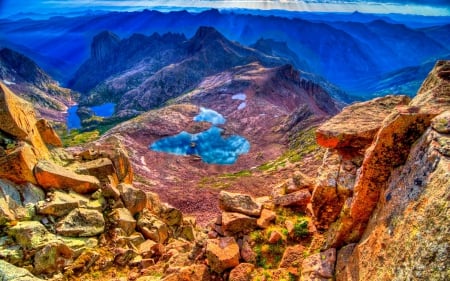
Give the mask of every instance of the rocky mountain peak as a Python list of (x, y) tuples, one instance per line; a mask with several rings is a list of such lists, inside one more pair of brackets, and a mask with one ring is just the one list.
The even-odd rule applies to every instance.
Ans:
[(228, 41), (222, 34), (213, 27), (206, 26), (202, 26), (200, 27), (199, 27), (196, 33), (189, 41), (189, 45), (188, 50), (192, 53), (198, 51), (206, 46), (216, 42), (219, 41)]
[(102, 61), (114, 54), (120, 42), (120, 38), (115, 34), (109, 31), (104, 31), (94, 36), (91, 47), (91, 57), (97, 60)]

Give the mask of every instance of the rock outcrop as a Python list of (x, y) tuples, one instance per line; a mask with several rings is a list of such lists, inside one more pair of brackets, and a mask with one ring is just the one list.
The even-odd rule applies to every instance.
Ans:
[[(325, 248), (335, 247), (340, 248), (337, 257), (337, 280), (405, 280), (410, 279), (431, 280), (444, 280), (449, 278), (448, 267), (443, 261), (449, 258), (447, 253), (448, 239), (444, 239), (446, 231), (441, 227), (448, 224), (449, 210), (447, 202), (449, 189), (448, 116), (450, 108), (450, 80), (446, 74), (450, 68), (450, 61), (439, 61), (423, 84), (416, 97), (406, 105), (394, 106), (379, 125), (372, 139), (365, 138), (364, 142), (354, 140), (364, 134), (365, 127), (349, 124), (352, 135), (339, 134), (339, 126), (333, 134), (331, 125), (340, 120), (351, 120), (350, 110), (345, 110), (324, 126), (318, 135), (321, 144), (336, 149), (328, 152), (318, 178), (312, 200), (312, 208), (316, 217), (317, 225), (327, 230)], [(347, 146), (357, 142), (359, 150), (356, 155), (348, 152)], [(345, 168), (346, 159), (350, 159), (353, 165)], [(352, 177), (347, 177), (349, 171), (356, 171)], [(331, 208), (323, 203), (331, 202)]]

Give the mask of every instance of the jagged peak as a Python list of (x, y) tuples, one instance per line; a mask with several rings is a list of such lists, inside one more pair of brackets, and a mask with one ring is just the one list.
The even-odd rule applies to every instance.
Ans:
[(109, 54), (111, 54), (111, 50), (113, 50), (119, 45), (120, 39), (117, 35), (110, 31), (102, 31), (94, 37), (92, 42), (91, 49), (91, 56), (95, 59), (99, 60), (103, 60), (108, 57)]
[(224, 39), (225, 37), (218, 31), (213, 27), (209, 26), (202, 26), (200, 27), (199, 27), (196, 33), (192, 39), (190, 40), (193, 41), (202, 40), (209, 39), (207, 40), (216, 39)]

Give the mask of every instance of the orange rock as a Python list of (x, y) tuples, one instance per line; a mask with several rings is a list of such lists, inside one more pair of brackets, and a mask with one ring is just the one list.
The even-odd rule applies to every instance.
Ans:
[(394, 111), (384, 122), (382, 127), (376, 137), (375, 141), (367, 151), (358, 180), (355, 184), (353, 197), (347, 208), (342, 210), (342, 214), (338, 220), (329, 230), (327, 245), (330, 247), (341, 246), (346, 243), (350, 243), (358, 241), (365, 229), (367, 223), (378, 202), (380, 193), (385, 186), (392, 170), (405, 162), (410, 150), (411, 146), (422, 134), (430, 124), (431, 120), (436, 114), (435, 112), (413, 113), (402, 114)]
[(297, 276), (299, 275), (299, 270), (302, 264), (304, 257), (304, 250), (305, 250), (304, 246), (300, 245), (293, 245), (295, 246), (290, 246), (285, 249), (282, 259), (279, 265), (279, 268), (285, 268), (291, 273)]
[(49, 159), (49, 152), (36, 126), (37, 123), (32, 105), (14, 94), (4, 84), (0, 82), (0, 130), (4, 131), (18, 139), (19, 140), (28, 141), (35, 150), (35, 153), (38, 159)]
[(255, 268), (256, 267), (252, 264), (248, 263), (241, 263), (233, 269), (231, 271), (229, 277), (229, 281), (250, 281), (251, 279), (251, 275)]
[(251, 231), (256, 228), (257, 224), (256, 223), (256, 218), (250, 217), (239, 213), (223, 212), (222, 215), (222, 228), (225, 233), (232, 233), (232, 234), (241, 232), (246, 233), (250, 232)]
[(239, 247), (234, 238), (232, 237), (225, 237), (218, 239), (207, 239), (206, 254), (208, 264), (213, 271), (220, 273), (227, 269), (236, 267), (239, 263), (240, 254), (239, 253)]
[(267, 228), (270, 224), (272, 222), (276, 219), (276, 213), (272, 211), (267, 209), (263, 209), (261, 213), (261, 214), (260, 218), (257, 219), (257, 223), (258, 227), (263, 228)]
[(62, 147), (62, 142), (58, 135), (56, 133), (48, 122), (48, 121), (44, 119), (41, 119), (37, 121), (36, 126), (45, 144), (51, 145), (55, 147)]
[(21, 143), (18, 147), (16, 147), (13, 151), (2, 157), (0, 157), (0, 178), (7, 179), (19, 184), (29, 182), (35, 184), (37, 183), (33, 170), (38, 161), (36, 156), (35, 151), (31, 146), (25, 143)]
[(366, 147), (370, 144), (381, 126), (382, 122), (392, 111), (397, 105), (406, 105), (411, 100), (406, 96), (387, 96), (364, 102), (354, 104), (344, 108), (341, 113), (332, 118), (319, 127), (316, 132), (317, 143), (323, 147), (332, 148), (357, 147)]
[(43, 160), (39, 161), (34, 170), (35, 176), (39, 185), (46, 189), (65, 189), (72, 190), (78, 193), (90, 193), (95, 191), (100, 188), (100, 183), (98, 179), (92, 176), (86, 175), (79, 175), (72, 171), (57, 165), (53, 163), (48, 161)]

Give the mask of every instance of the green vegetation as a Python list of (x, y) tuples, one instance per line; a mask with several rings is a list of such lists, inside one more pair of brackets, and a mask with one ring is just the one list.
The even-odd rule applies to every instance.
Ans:
[(62, 132), (58, 130), (62, 141), (64, 146), (67, 147), (74, 146), (93, 141), (97, 140), (98, 138), (110, 129), (114, 127), (119, 122), (114, 122), (107, 124), (102, 124), (95, 126), (95, 129), (86, 131), (82, 129), (73, 129), (69, 131), (65, 130)]
[(304, 217), (301, 217), (297, 218), (296, 222), (294, 225), (294, 236), (298, 238), (302, 238), (308, 236), (309, 232), (308, 231), (308, 220)]
[(243, 170), (235, 173), (231, 173), (225, 174), (218, 176), (219, 179), (236, 179), (241, 177), (250, 176), (252, 175), (252, 172), (248, 170)]
[(278, 158), (272, 161), (263, 164), (257, 167), (261, 171), (276, 171), (277, 169), (285, 167), (287, 163), (296, 163), (300, 161), (307, 155), (321, 151), (321, 148), (317, 145), (315, 136), (315, 132), (316, 128), (311, 128), (306, 130), (299, 132), (290, 138), (289, 150), (284, 153)]

